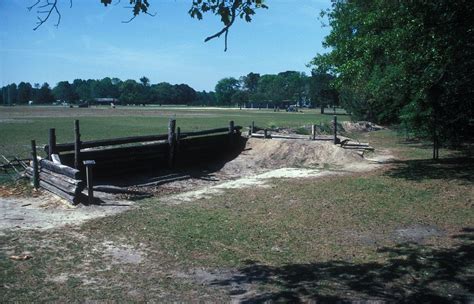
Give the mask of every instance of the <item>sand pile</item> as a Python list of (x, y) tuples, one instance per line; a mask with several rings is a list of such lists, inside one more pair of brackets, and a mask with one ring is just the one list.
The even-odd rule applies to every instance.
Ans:
[(368, 121), (360, 121), (356, 122), (344, 121), (341, 124), (345, 132), (366, 132), (382, 130), (384, 129), (384, 127)]
[(358, 154), (353, 150), (347, 150), (335, 145), (329, 141), (322, 141), (271, 139), (263, 139), (251, 138), (247, 141), (245, 149), (238, 157), (227, 163), (220, 171), (231, 174), (245, 175), (246, 173), (268, 171), (268, 169), (291, 168), (323, 168), (328, 165), (333, 166), (339, 166), (343, 167), (355, 163), (365, 162), (364, 158)]

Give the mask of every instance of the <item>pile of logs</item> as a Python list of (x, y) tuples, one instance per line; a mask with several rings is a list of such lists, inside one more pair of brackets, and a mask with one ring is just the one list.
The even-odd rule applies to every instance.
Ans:
[(33, 184), (36, 188), (40, 187), (45, 189), (52, 193), (61, 197), (74, 204), (80, 203), (80, 196), (85, 187), (85, 185), (81, 177), (81, 172), (73, 168), (63, 165), (44, 159), (37, 157), (36, 152), (36, 145), (35, 141), (32, 141), (32, 159), (31, 166), (26, 168), (26, 175), (33, 180)]

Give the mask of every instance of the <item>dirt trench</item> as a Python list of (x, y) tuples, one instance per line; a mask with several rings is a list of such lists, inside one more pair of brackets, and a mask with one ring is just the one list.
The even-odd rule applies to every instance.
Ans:
[[(175, 204), (190, 203), (194, 200), (223, 194), (226, 189), (252, 187), (264, 187), (275, 178), (316, 178), (324, 176), (366, 171), (378, 168), (392, 158), (388, 151), (377, 151), (366, 158), (357, 151), (345, 149), (328, 141), (321, 141), (248, 138), (242, 151), (232, 159), (228, 159), (222, 162), (204, 164), (194, 169), (169, 176), (159, 177), (121, 178), (124, 182), (121, 188), (156, 197), (163, 203)], [(69, 225), (80, 224), (90, 219), (112, 215), (134, 208), (137, 204), (134, 195), (96, 193), (102, 203), (98, 205), (88, 206), (71, 206), (66, 202), (41, 189), (34, 197), (16, 196), (0, 197), (0, 232), (5, 229), (49, 229)]]

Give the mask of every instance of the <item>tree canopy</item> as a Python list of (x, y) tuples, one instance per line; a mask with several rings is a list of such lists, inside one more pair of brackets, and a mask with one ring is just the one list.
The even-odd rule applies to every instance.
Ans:
[(334, 0), (330, 11), (322, 13), (328, 17), (331, 32), (324, 40), (324, 45), (331, 49), (328, 53), (316, 56), (311, 63), (315, 71), (328, 72), (335, 76), (334, 86), (340, 91), (344, 106), (358, 118), (367, 119), (382, 123), (394, 123), (403, 122), (410, 126), (418, 135), (430, 136), (434, 139), (441, 138), (453, 143), (458, 143), (472, 135), (473, 104), (474, 36), (474, 2), (467, 0), (452, 1), (444, 0), (433, 1), (425, 0), (416, 1), (360, 0), (342, 1)]

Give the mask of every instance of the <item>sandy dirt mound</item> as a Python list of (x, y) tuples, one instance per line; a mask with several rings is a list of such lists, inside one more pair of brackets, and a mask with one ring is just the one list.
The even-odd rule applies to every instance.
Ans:
[(382, 130), (384, 129), (383, 127), (374, 123), (367, 121), (349, 122), (351, 121), (343, 121), (341, 124), (345, 131), (348, 132), (366, 132)]
[(358, 162), (365, 162), (364, 158), (353, 150), (346, 150), (328, 141), (291, 140), (279, 139), (262, 139), (250, 138), (247, 142), (244, 151), (236, 158), (225, 164), (221, 171), (228, 174), (234, 173), (243, 176), (252, 173), (259, 173), (270, 169), (291, 168), (323, 168), (328, 165), (343, 167)]

